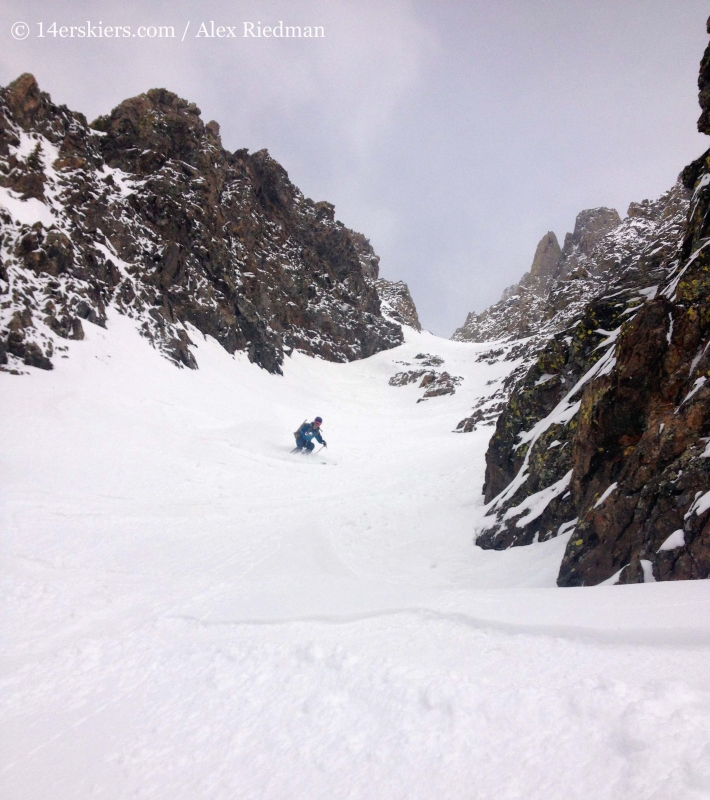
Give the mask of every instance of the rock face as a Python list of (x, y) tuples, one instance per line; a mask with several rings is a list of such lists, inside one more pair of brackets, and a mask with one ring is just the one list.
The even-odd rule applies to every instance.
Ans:
[[(543, 297), (548, 295), (550, 286), (558, 278), (563, 265), (563, 254), (554, 232), (548, 232), (538, 244), (529, 273), (522, 279), (535, 295)], [(508, 289), (504, 296), (512, 296), (515, 292)]]
[(217, 122), (202, 123), (198, 107), (161, 88), (125, 101), (89, 126), (82, 115), (53, 104), (31, 75), (24, 75), (0, 92), (0, 358), (12, 369), (24, 364), (48, 368), (63, 339), (83, 337), (82, 319), (105, 326), (109, 307), (135, 319), (142, 333), (167, 356), (180, 365), (195, 367), (189, 331), (212, 335), (229, 351), (246, 350), (251, 360), (270, 371), (279, 373), (284, 354), (295, 350), (337, 361), (356, 360), (402, 342), (400, 325), (382, 316), (377, 284), (379, 260), (366, 238), (336, 221), (332, 204), (308, 200), (289, 180), (286, 171), (263, 150), (250, 155), (245, 149), (230, 153), (222, 147)]
[[(560, 248), (557, 238), (553, 232), (546, 233), (537, 246), (531, 268), (518, 283), (506, 289), (500, 301), (480, 314), (470, 313), (462, 327), (456, 330), (452, 338), (458, 341), (483, 342), (493, 340), (509, 340), (548, 334), (561, 330), (572, 319), (580, 300), (584, 300), (603, 284), (602, 276), (609, 270), (609, 252), (612, 242), (605, 240), (609, 234), (617, 230), (622, 221), (614, 209), (599, 208), (582, 211), (577, 217), (574, 232), (566, 234), (564, 247)], [(615, 244), (622, 238), (617, 234)]]
[(600, 266), (594, 257), (595, 251), (606, 235), (621, 223), (621, 218), (616, 210), (602, 207), (583, 211), (577, 215), (574, 232), (566, 234), (563, 252), (563, 263), (560, 274), (566, 275), (577, 274), (582, 275), (585, 271), (591, 274), (598, 274)]
[(412, 327), (418, 331), (422, 331), (416, 308), (406, 283), (402, 281), (388, 281), (384, 279), (379, 279), (375, 283), (381, 302), (382, 313), (399, 323)]
[[(710, 135), (710, 44), (706, 49), (700, 64), (700, 70), (698, 82), (699, 94), (699, 103), (701, 107), (701, 116), (699, 117), (697, 127), (700, 132)], [(707, 24), (707, 31), (710, 35), (710, 17)]]
[[(453, 335), (459, 340), (496, 341), (496, 345), (481, 359), (502, 359), (518, 362), (515, 369), (492, 398), (489, 409), (474, 409), (473, 415), (461, 421), (457, 429), (465, 432), (475, 430), (483, 415), (488, 425), (515, 393), (511, 406), (506, 413), (505, 424), (515, 429), (513, 437), (523, 429), (515, 427), (535, 417), (540, 389), (533, 387), (530, 412), (519, 408), (523, 395), (530, 396), (530, 387), (525, 387), (525, 376), (538, 359), (549, 349), (565, 348), (574, 337), (575, 328), (583, 332), (590, 301), (609, 293), (621, 292), (610, 304), (619, 312), (622, 295), (632, 299), (661, 280), (680, 243), (687, 213), (689, 192), (680, 181), (657, 200), (631, 204), (626, 218), (601, 236), (601, 232), (618, 218), (616, 212), (606, 209), (587, 210), (578, 215), (575, 233), (566, 235), (565, 246), (555, 262), (556, 238), (551, 232), (545, 235), (538, 246), (532, 269), (514, 286), (506, 290), (501, 301), (480, 315), (469, 314), (466, 324)], [(511, 439), (502, 444), (497, 433), (492, 442), (488, 465), (493, 459), (491, 452), (509, 448)], [(584, 364), (571, 355), (577, 373)], [(545, 374), (544, 370), (533, 377), (535, 381)], [(487, 535), (480, 544), (491, 544)], [(543, 389), (548, 394), (554, 383)]]
[(424, 402), (432, 398), (455, 394), (457, 386), (461, 384), (464, 379), (460, 376), (452, 376), (446, 371), (441, 372), (436, 368), (444, 364), (444, 359), (435, 354), (419, 353), (414, 358), (415, 363), (401, 361), (397, 363), (407, 366), (414, 366), (418, 368), (412, 370), (400, 371), (390, 378), (388, 385), (398, 387), (418, 382), (418, 388), (426, 389), (424, 393), (416, 402), (418, 403)]
[[(575, 323), (549, 337), (529, 370), (512, 391), (488, 448), (485, 494), (489, 510), (476, 540), (480, 546), (501, 549), (571, 532), (557, 582), (562, 586), (592, 585), (607, 581), (621, 583), (710, 577), (710, 160), (710, 151), (683, 171), (684, 186), (678, 185), (658, 201), (631, 205), (628, 217), (593, 246), (577, 243), (578, 285), (593, 288), (596, 274), (607, 285), (574, 311)], [(701, 63), (701, 130), (707, 130), (710, 47)], [(545, 302), (558, 307), (570, 280), (562, 275)], [(568, 311), (562, 307), (553, 321), (568, 318)], [(572, 291), (574, 305), (583, 294)]]

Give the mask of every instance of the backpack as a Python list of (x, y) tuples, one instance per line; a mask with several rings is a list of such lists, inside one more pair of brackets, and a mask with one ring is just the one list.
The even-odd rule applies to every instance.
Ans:
[(306, 424), (308, 420), (307, 421), (307, 417), (301, 424), (298, 428), (293, 434), (296, 441), (298, 440), (300, 433), (300, 431), (304, 424)]

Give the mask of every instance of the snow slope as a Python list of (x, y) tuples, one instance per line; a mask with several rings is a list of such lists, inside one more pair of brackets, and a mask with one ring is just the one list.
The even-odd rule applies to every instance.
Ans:
[[(475, 362), (485, 346), (453, 342), (408, 330), (405, 345), (360, 362), (336, 364), (295, 355), (284, 364), (284, 376), (270, 375), (193, 331), (200, 370), (179, 370), (141, 340), (126, 317), (111, 315), (108, 331), (86, 323), (86, 340), (74, 343), (54, 371), (18, 377), (1, 375), (2, 636), (0, 794), (5, 800), (110, 798), (368, 800), (613, 798), (666, 800), (710, 798), (710, 583), (701, 581), (557, 590), (555, 580), (567, 537), (498, 553), (474, 548), (471, 537), (481, 513), (485, 447), (492, 428), (454, 435), (453, 428), (513, 365)], [(421, 402), (417, 386), (390, 387), (387, 380), (419, 352), (439, 354), (448, 372), (465, 377), (456, 394)], [(298, 423), (322, 414), (328, 449), (310, 458), (288, 455)]]

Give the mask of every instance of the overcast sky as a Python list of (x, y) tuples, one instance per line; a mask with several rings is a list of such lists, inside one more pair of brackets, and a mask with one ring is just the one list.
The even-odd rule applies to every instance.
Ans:
[[(337, 219), (368, 236), (381, 259), (381, 276), (408, 281), (424, 327), (448, 337), (470, 311), (484, 309), (529, 268), (538, 240), (550, 229), (562, 238), (581, 209), (605, 205), (625, 213), (630, 201), (655, 198), (672, 185), (683, 166), (704, 151), (710, 142), (696, 131), (698, 65), (708, 38), (704, 28), (709, 10), (706, 0), (379, 0), (197, 1), (39, 2), (4, 0), (0, 9), (0, 85), (29, 70), (53, 99), (93, 119), (126, 98), (160, 85), (198, 104), (205, 120), (218, 120), (227, 149), (268, 149), (307, 196), (335, 203)], [(87, 23), (97, 26), (174, 26), (175, 38), (82, 39), (53, 37), (48, 28)], [(281, 19), (285, 25), (323, 26), (324, 39), (243, 38), (244, 22), (274, 25)], [(201, 22), (234, 27), (236, 38), (196, 38)], [(12, 26), (19, 21), (30, 25), (27, 39), (13, 40)]]

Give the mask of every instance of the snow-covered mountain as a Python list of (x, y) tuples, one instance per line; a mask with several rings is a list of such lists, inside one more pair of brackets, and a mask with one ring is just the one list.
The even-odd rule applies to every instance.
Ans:
[[(488, 450), (484, 490), (488, 513), (479, 525), (476, 540), (480, 547), (500, 549), (541, 541), (572, 532), (558, 578), (559, 585), (588, 585), (608, 581), (621, 583), (710, 577), (710, 463), (706, 445), (710, 430), (710, 396), (706, 387), (710, 340), (706, 246), (708, 239), (710, 164), (706, 155), (684, 170), (676, 185), (658, 200), (632, 204), (624, 221), (613, 210), (601, 208), (581, 212), (562, 249), (551, 232), (540, 241), (530, 270), (517, 285), (506, 290), (500, 302), (479, 315), (471, 314), (453, 337), (459, 341), (496, 341), (487, 358), (520, 358), (516, 369), (500, 386), (493, 409), (499, 414)], [(459, 424), (468, 431), (484, 418), (486, 406), (479, 407)], [(710, 68), (707, 54), (701, 66), (701, 91)], [(704, 111), (699, 124), (702, 132), (710, 133)]]
[(554, 334), (566, 329), (580, 316), (591, 299), (608, 290), (610, 283), (619, 286), (645, 285), (662, 277), (660, 273), (678, 247), (681, 240), (688, 209), (689, 190), (680, 181), (657, 200), (631, 204), (623, 221), (614, 209), (600, 208), (582, 211), (576, 218), (574, 233), (567, 233), (561, 249), (554, 232), (548, 232), (539, 243), (530, 269), (518, 283), (506, 289), (500, 301), (480, 314), (470, 313), (463, 326), (454, 333), (453, 340), (482, 342), (497, 340), (508, 341), (534, 337), (530, 350)]
[(704, 285), (704, 223), (705, 185), (702, 173), (697, 180), (687, 225), (678, 223), (687, 204), (678, 185), (656, 203), (641, 204), (594, 248), (595, 262), (606, 266), (596, 274), (588, 270), (577, 278), (553, 281), (540, 306), (562, 309), (542, 322), (541, 329), (553, 333), (551, 339), (539, 334), (522, 342), (523, 372), (511, 385), (488, 450), (485, 493), (489, 514), (479, 527), (477, 542), (482, 547), (502, 548), (543, 540), (574, 530), (560, 573), (560, 585), (598, 583), (604, 580), (634, 581), (710, 577), (710, 544), (707, 540), (708, 517), (703, 499), (710, 488), (704, 438), (708, 433), (708, 398), (703, 391), (706, 370), (707, 323), (700, 321), (707, 297)]
[(57, 353), (66, 353), (66, 341), (83, 337), (83, 320), (105, 325), (109, 305), (135, 320), (144, 335), (169, 358), (190, 368), (196, 365), (185, 322), (218, 340), (230, 352), (246, 350), (253, 361), (271, 371), (280, 371), (284, 353), (296, 350), (340, 361), (364, 357), (402, 342), (401, 326), (382, 316), (378, 285), (393, 309), (399, 297), (407, 310), (407, 323), (418, 322), (406, 285), (378, 280), (378, 259), (366, 238), (336, 221), (332, 204), (308, 200), (289, 180), (286, 171), (264, 151), (230, 153), (222, 147), (217, 122), (202, 123), (197, 107), (160, 88), (124, 102), (89, 126), (82, 115), (52, 103), (31, 75), (23, 75), (0, 92), (0, 218), (2, 314), (0, 318), (0, 362), (15, 370), (25, 365), (48, 369)]

